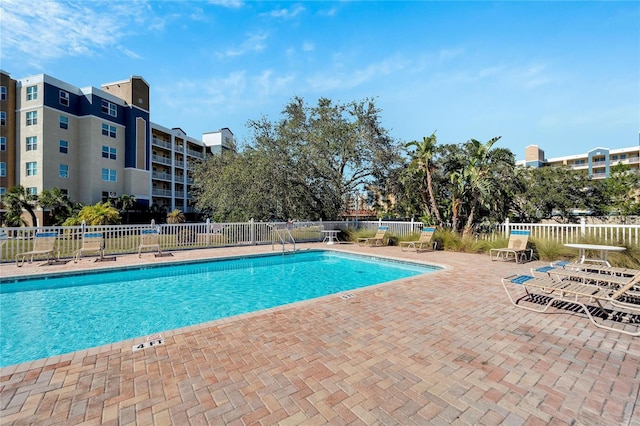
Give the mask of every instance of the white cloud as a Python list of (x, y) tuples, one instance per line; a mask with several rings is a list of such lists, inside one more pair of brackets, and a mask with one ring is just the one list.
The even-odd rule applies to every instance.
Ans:
[(230, 8), (239, 8), (243, 6), (244, 6), (244, 2), (239, 0), (209, 0), (209, 3), (215, 5)]
[(127, 56), (132, 59), (136, 59), (138, 60), (143, 59), (143, 57), (135, 52), (121, 46), (120, 45), (119, 49), (121, 52)]
[[(3, 56), (8, 59), (22, 58), (36, 67), (41, 67), (41, 62), (65, 56), (90, 56), (97, 50), (103, 50), (117, 45), (118, 41), (127, 34), (129, 26), (142, 18), (146, 3), (138, 1), (127, 2), (126, 5), (118, 3), (64, 2), (46, 0), (39, 2), (16, 0), (3, 0), (0, 4), (2, 19), (0, 34), (2, 41)], [(108, 6), (108, 14), (100, 9)]]
[(302, 46), (302, 50), (305, 51), (312, 51), (316, 48), (315, 47), (314, 43), (308, 42), (304, 42)]
[(266, 48), (266, 43), (264, 42), (268, 39), (268, 34), (253, 34), (248, 37), (240, 46), (230, 48), (223, 52), (221, 52), (217, 55), (224, 57), (229, 57), (240, 56), (252, 52), (260, 52)]
[(334, 68), (321, 74), (319, 73), (312, 76), (307, 79), (308, 85), (315, 91), (321, 93), (331, 90), (342, 89), (350, 89), (374, 81), (379, 78), (397, 73), (411, 67), (411, 62), (399, 57), (392, 57), (377, 63), (373, 63), (363, 68), (346, 71), (342, 70), (338, 73), (336, 70), (342, 68), (343, 63), (334, 63)]
[(268, 15), (275, 18), (292, 19), (301, 13), (305, 11), (305, 7), (299, 5), (291, 9), (284, 8), (275, 10), (269, 13)]

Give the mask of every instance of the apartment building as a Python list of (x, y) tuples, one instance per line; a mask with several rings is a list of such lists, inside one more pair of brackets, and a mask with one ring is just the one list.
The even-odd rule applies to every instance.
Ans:
[(196, 162), (205, 159), (207, 155), (233, 148), (233, 133), (226, 128), (204, 134), (206, 142), (189, 136), (179, 128), (169, 128), (151, 122), (149, 85), (142, 77), (133, 76), (128, 79), (102, 85), (100, 89), (93, 87), (79, 88), (44, 74), (14, 80), (5, 71), (0, 71), (1, 83), (0, 117), (2, 121), (0, 128), (0, 195), (12, 187), (20, 184), (31, 193), (38, 194), (44, 189), (59, 188), (73, 200), (85, 204), (93, 204), (126, 194), (136, 196), (138, 207), (169, 211), (175, 209), (192, 213), (194, 202), (191, 194), (192, 174)]
[(530, 145), (525, 148), (525, 160), (521, 160), (517, 162), (518, 165), (527, 166), (536, 168), (548, 166), (566, 166), (575, 170), (582, 170), (586, 172), (595, 179), (602, 179), (610, 177), (611, 167), (621, 163), (627, 165), (634, 170), (640, 170), (640, 146), (616, 149), (612, 149), (599, 147), (591, 150), (586, 153), (547, 159), (545, 157), (544, 151), (536, 145)]

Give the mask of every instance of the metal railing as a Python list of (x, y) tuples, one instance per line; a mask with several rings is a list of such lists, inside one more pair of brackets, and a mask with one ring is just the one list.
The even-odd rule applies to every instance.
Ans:
[(274, 248), (275, 244), (279, 242), (282, 246), (283, 255), (286, 251), (286, 246), (290, 241), (293, 246), (293, 253), (297, 252), (296, 251), (295, 240), (289, 228), (291, 226), (288, 222), (284, 227), (280, 225), (275, 225), (272, 227), (275, 236), (277, 236), (279, 241), (274, 240), (272, 243), (272, 251)]

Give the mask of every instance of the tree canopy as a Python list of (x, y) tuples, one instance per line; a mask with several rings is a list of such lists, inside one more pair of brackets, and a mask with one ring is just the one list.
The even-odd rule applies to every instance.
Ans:
[(380, 111), (371, 99), (343, 104), (320, 98), (316, 106), (308, 106), (302, 98), (295, 97), (284, 107), (280, 121), (272, 122), (265, 117), (247, 122), (254, 136), (245, 150), (236, 154), (213, 157), (199, 166), (195, 174), (195, 185), (197, 189), (197, 208), (210, 213), (214, 220), (245, 220), (252, 218), (257, 220), (320, 219), (336, 219), (345, 208), (345, 202), (352, 194), (368, 185), (383, 186), (393, 171), (402, 164), (400, 144), (390, 137), (387, 130), (380, 123)]

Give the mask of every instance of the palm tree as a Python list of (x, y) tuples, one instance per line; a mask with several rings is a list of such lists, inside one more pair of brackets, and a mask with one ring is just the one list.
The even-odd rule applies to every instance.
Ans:
[(175, 224), (182, 223), (186, 221), (186, 218), (184, 214), (181, 210), (177, 209), (176, 209), (169, 213), (168, 213), (166, 218), (168, 224)]
[(125, 222), (129, 223), (129, 212), (128, 212), (130, 208), (136, 205), (137, 200), (135, 196), (126, 194), (122, 194), (117, 200), (117, 205), (119, 205), (121, 210), (125, 212)]
[(73, 204), (63, 192), (58, 188), (54, 188), (50, 190), (43, 190), (38, 198), (38, 204), (44, 209), (49, 209), (49, 223), (55, 225), (63, 223), (70, 214)]
[(64, 223), (65, 226), (79, 225), (83, 221), (88, 225), (94, 226), (99, 225), (120, 224), (120, 214), (118, 210), (111, 206), (108, 201), (103, 203), (98, 202), (97, 204), (93, 205), (85, 206), (75, 215), (67, 219)]
[(469, 210), (465, 226), (464, 225), (463, 236), (470, 236), (472, 232), (475, 218), (475, 213), (480, 206), (487, 203), (490, 200), (496, 186), (492, 170), (496, 170), (498, 164), (507, 162), (513, 155), (507, 150), (492, 150), (492, 146), (502, 137), (498, 136), (491, 139), (484, 144), (472, 138), (467, 144), (470, 159), (465, 169), (466, 179), (466, 184), (468, 185), (469, 203)]
[(435, 153), (435, 147), (437, 140), (434, 132), (429, 137), (423, 137), (423, 142), (415, 141), (407, 143), (405, 147), (415, 147), (416, 149), (412, 154), (412, 163), (410, 166), (416, 173), (424, 173), (424, 184), (421, 192), (421, 196), (425, 210), (429, 216), (434, 216), (441, 227), (443, 223), (435, 196), (433, 186), (432, 173), (436, 166), (432, 160)]
[(3, 198), (8, 210), (12, 213), (12, 223), (25, 223), (23, 219), (19, 221), (13, 216), (22, 214), (22, 210), (26, 210), (31, 217), (32, 222), (32, 226), (37, 226), (37, 218), (35, 214), (35, 210), (37, 202), (37, 196), (29, 193), (23, 185), (19, 185), (9, 189)]

